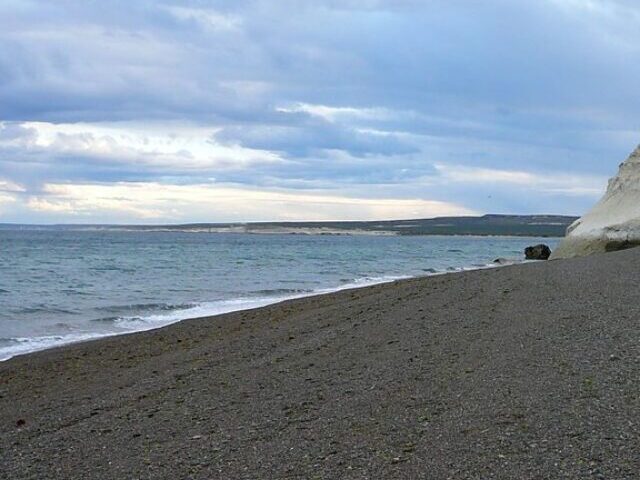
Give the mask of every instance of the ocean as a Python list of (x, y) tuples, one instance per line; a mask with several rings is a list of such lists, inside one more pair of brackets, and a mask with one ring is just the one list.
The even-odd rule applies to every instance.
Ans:
[(0, 230), (0, 359), (74, 342), (156, 328), (188, 318), (206, 316), (267, 305), (281, 300), (363, 286), (404, 278), (486, 267), (497, 257), (522, 260), (524, 247), (540, 242), (555, 247), (559, 239), (514, 237), (275, 235), (134, 231), (13, 230)]

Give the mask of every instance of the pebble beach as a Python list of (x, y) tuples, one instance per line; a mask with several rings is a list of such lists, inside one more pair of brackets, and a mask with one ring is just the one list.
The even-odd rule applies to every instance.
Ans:
[(13, 479), (516, 479), (637, 479), (640, 466), (640, 290), (637, 286), (640, 250), (635, 249), (583, 258), (534, 263), (412, 279), (288, 301), (256, 309), (180, 322), (157, 330), (107, 338), (19, 356), (0, 364), (0, 478)]

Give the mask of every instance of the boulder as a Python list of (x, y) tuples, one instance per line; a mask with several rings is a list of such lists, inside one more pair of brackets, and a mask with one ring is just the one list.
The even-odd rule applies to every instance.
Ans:
[(551, 254), (551, 250), (548, 245), (542, 244), (531, 246), (525, 248), (525, 258), (528, 260), (548, 260)]
[(617, 175), (610, 180), (605, 195), (589, 212), (569, 226), (565, 237), (552, 255), (551, 259), (575, 257), (624, 249), (640, 245), (640, 145), (619, 168)]

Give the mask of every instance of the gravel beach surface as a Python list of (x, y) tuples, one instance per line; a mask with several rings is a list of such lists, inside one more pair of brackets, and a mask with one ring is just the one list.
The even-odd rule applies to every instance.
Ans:
[(291, 301), (254, 310), (186, 321), (151, 332), (115, 337), (17, 357), (0, 364), (0, 478), (7, 479), (500, 479), (640, 479), (640, 248), (585, 258), (537, 263), (409, 280)]

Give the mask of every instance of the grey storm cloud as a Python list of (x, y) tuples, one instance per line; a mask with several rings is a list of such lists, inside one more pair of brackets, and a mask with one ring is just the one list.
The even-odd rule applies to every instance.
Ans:
[[(286, 161), (221, 171), (205, 168), (201, 174), (252, 185), (361, 185), (399, 185), (398, 196), (414, 189), (401, 186), (413, 178), (438, 175), (437, 163), (481, 168), (607, 175), (640, 140), (640, 4), (630, 0), (493, 0), (482, 2), (459, 0), (321, 0), (316, 2), (251, 0), (118, 0), (107, 2), (23, 0), (6, 0), (0, 4), (0, 123), (0, 175), (27, 184), (37, 179), (114, 181), (194, 176), (192, 171), (177, 166), (129, 165), (116, 159), (102, 162), (81, 153), (20, 152), (10, 139), (34, 134), (18, 123), (184, 122), (213, 128), (212, 141), (225, 145), (277, 153)], [(515, 188), (491, 195), (486, 186), (457, 186), (424, 187), (441, 201), (455, 197), (493, 210), (538, 209)], [(294, 109), (298, 104), (348, 109), (332, 116)], [(570, 198), (564, 211), (583, 210), (594, 198)], [(561, 196), (549, 196), (546, 206), (557, 212)]]
[[(638, 8), (622, 2), (524, 1), (385, 2), (381, 1), (321, 2), (267, 1), (155, 2), (148, 1), (108, 2), (38, 2), (10, 0), (1, 6), (0, 89), (4, 119), (70, 121), (151, 117), (238, 120), (261, 119), (275, 102), (296, 101), (333, 105), (376, 106), (424, 111), (445, 115), (485, 118), (497, 109), (505, 114), (531, 110), (543, 111), (555, 123), (570, 109), (606, 110), (628, 120), (640, 105), (632, 90), (638, 77)], [(269, 90), (253, 94), (229, 87), (235, 82), (264, 82)], [(578, 5), (602, 4), (602, 14)]]

